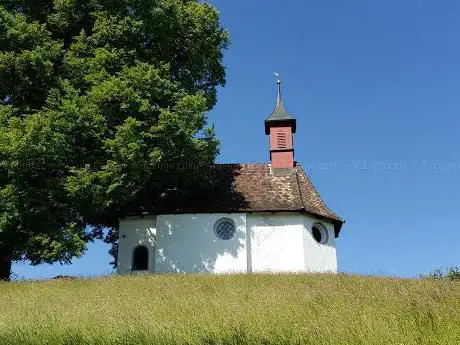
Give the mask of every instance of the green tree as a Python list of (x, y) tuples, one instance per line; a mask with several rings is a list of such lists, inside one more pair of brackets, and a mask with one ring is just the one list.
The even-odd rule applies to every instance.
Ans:
[(228, 43), (227, 34), (220, 24), (218, 12), (209, 5), (193, 0), (0, 0), (0, 279), (8, 279), (11, 273), (11, 262), (25, 260), (34, 264), (58, 262), (67, 264), (73, 257), (83, 255), (87, 242), (99, 238), (115, 244), (112, 254), (116, 254), (117, 224), (120, 216), (145, 210), (165, 200), (187, 194), (191, 187), (205, 180), (207, 166), (212, 163), (218, 151), (218, 141), (207, 121), (206, 114), (216, 103), (216, 88), (225, 84), (225, 70), (222, 63), (222, 54)]

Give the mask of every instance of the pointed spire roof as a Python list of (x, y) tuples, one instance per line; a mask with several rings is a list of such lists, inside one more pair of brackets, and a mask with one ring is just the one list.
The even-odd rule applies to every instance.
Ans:
[(292, 126), (292, 132), (295, 133), (296, 131), (296, 119), (291, 116), (285, 109), (281, 91), (281, 81), (279, 78), (277, 81), (277, 90), (278, 90), (276, 106), (274, 110), (270, 116), (265, 120), (265, 131), (268, 136), (270, 131), (269, 129), (271, 124), (282, 122), (291, 122)]

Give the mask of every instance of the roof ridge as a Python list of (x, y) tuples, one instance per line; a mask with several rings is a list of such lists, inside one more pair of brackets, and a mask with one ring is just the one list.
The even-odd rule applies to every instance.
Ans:
[(271, 164), (269, 163), (214, 163), (210, 166), (237, 166), (239, 165), (243, 166), (252, 165), (263, 166), (267, 166)]
[(301, 207), (301, 208), (305, 210), (306, 208), (306, 204), (303, 198), (302, 193), (303, 195), (301, 188), (298, 171), (298, 168), (302, 169), (303, 168), (299, 165), (298, 167), (297, 164), (295, 169), (296, 171), (295, 177), (296, 175), (297, 187), (299, 196)]
[(303, 175), (308, 181), (311, 186), (313, 192), (317, 198), (318, 198), (322, 205), (329, 213), (337, 218), (337, 220), (343, 221), (343, 219), (334, 212), (327, 206), (317, 189), (313, 183), (311, 179), (305, 172), (303, 169), (303, 168), (299, 163), (298, 167)]

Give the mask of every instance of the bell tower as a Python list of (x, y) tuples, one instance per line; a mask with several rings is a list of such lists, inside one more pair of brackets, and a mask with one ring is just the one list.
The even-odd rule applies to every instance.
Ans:
[(277, 81), (277, 88), (278, 92), (276, 105), (275, 109), (269, 117), (265, 121), (265, 131), (266, 135), (269, 135), (269, 143), (270, 157), (272, 168), (276, 169), (283, 168), (294, 168), (294, 155), (293, 136), (296, 132), (296, 119), (294, 118), (285, 110), (281, 92), (281, 82), (279, 78)]

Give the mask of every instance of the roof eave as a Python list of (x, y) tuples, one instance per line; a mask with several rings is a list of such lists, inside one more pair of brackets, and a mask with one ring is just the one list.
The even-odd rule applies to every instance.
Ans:
[(278, 125), (283, 123), (288, 124), (290, 124), (292, 129), (292, 133), (295, 134), (296, 132), (296, 119), (291, 118), (289, 119), (271, 119), (269, 118), (265, 120), (265, 134), (268, 135), (270, 134), (270, 129), (271, 125)]
[(226, 214), (235, 213), (304, 213), (322, 220), (328, 221), (333, 223), (335, 233), (335, 237), (338, 238), (342, 227), (345, 221), (336, 219), (310, 212), (303, 208), (299, 209), (260, 209), (256, 210), (252, 209), (224, 209), (212, 211), (192, 210), (182, 210), (178, 209), (174, 210), (162, 210), (158, 211), (142, 212), (135, 214), (128, 214), (121, 218), (130, 217), (139, 217), (165, 215), (169, 214), (171, 215), (194, 214), (211, 214), (222, 213)]

